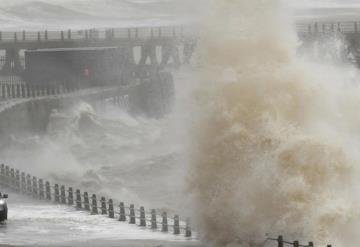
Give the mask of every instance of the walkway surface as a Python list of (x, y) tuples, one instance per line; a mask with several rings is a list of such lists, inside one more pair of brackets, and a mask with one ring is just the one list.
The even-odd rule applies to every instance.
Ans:
[(120, 222), (115, 219), (111, 219), (101, 215), (91, 215), (87, 212), (81, 211), (77, 211), (75, 208), (36, 201), (22, 195), (10, 194), (8, 199), (9, 215), (8, 222), (0, 224), (0, 244), (9, 244), (17, 246), (125, 246), (129, 247), (148, 246), (200, 246), (197, 240), (187, 240), (182, 236), (176, 236), (170, 233), (155, 232), (148, 229), (143, 229), (137, 226)]

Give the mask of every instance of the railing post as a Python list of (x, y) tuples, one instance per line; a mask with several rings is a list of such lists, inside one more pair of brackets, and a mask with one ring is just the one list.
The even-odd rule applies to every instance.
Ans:
[(15, 178), (15, 171), (12, 167), (10, 170), (10, 175), (11, 183), (10, 184), (12, 188), (15, 188), (15, 181), (16, 183)]
[(138, 28), (135, 28), (135, 38), (138, 39), (139, 33), (138, 32)]
[(179, 221), (179, 217), (180, 216), (176, 215), (174, 217), (174, 234), (176, 235), (180, 234), (180, 228)]
[(33, 187), (33, 196), (36, 197), (38, 196), (38, 189), (37, 178), (35, 176), (31, 179), (33, 179), (32, 183)]
[(41, 33), (39, 31), (37, 34), (37, 39), (39, 43), (41, 40)]
[(284, 245), (283, 236), (279, 235), (281, 236), (278, 236), (278, 247), (284, 247)]
[(97, 199), (95, 194), (93, 194), (92, 197), (92, 214), (98, 214)]
[(358, 33), (358, 23), (356, 21), (354, 24), (355, 33)]
[(45, 40), (48, 40), (48, 32), (49, 31), (45, 30), (44, 37)]
[(27, 40), (26, 39), (26, 31), (24, 30), (23, 29), (22, 36), (23, 41)]
[(71, 40), (72, 39), (71, 34), (71, 30), (69, 28), (67, 35), (68, 40)]
[(157, 210), (153, 209), (151, 211), (151, 229), (153, 229), (153, 230), (157, 229), (157, 222), (156, 211)]
[[(5, 169), (6, 183), (9, 187), (11, 182), (10, 177), (10, 170), (9, 166), (6, 166)], [(30, 182), (31, 184), (31, 181)]]
[(134, 205), (135, 204), (131, 204), (130, 207), (130, 217), (129, 224), (136, 224), (135, 212)]
[(187, 218), (186, 220), (185, 233), (185, 237), (190, 237), (192, 236), (191, 223), (190, 218)]
[(39, 199), (42, 199), (40, 200), (44, 199), (44, 186), (43, 179), (39, 179)]
[(62, 29), (60, 36), (61, 34), (61, 41), (64, 41), (64, 31)]
[(85, 40), (88, 40), (89, 39), (89, 35), (88, 30), (85, 30)]
[(317, 33), (318, 33), (318, 23), (315, 23), (314, 26), (314, 32)]
[(77, 209), (81, 209), (82, 208), (81, 193), (79, 189), (77, 189), (76, 192), (76, 207)]
[(125, 207), (123, 202), (120, 202), (119, 208), (120, 207), (119, 217), (119, 221), (126, 221)]
[(27, 182), (27, 194), (30, 195), (32, 194), (32, 189), (31, 178), (30, 174), (27, 174), (26, 178)]
[(146, 221), (145, 210), (143, 206), (141, 206), (140, 209), (140, 226), (145, 227), (146, 227)]
[(65, 187), (63, 184), (60, 188), (60, 194), (61, 204), (66, 204), (66, 192)]
[(90, 211), (90, 206), (88, 192), (84, 192), (84, 206), (85, 210)]
[(103, 214), (103, 215), (107, 214), (106, 201), (105, 197), (102, 197), (101, 200), (101, 214)]
[(109, 199), (108, 204), (108, 210), (109, 216), (110, 218), (114, 218), (114, 209), (113, 200), (111, 199)]
[(50, 184), (47, 180), (45, 183), (46, 196), (46, 200), (49, 200), (50, 202), (51, 198), (51, 189)]
[(164, 212), (162, 214), (162, 232), (168, 232), (168, 221), (167, 214), (168, 213)]
[(24, 172), (22, 172), (21, 175), (21, 192), (25, 194), (26, 194), (26, 176)]
[(68, 192), (68, 205), (73, 205), (74, 204), (73, 189), (72, 187), (69, 187)]
[(16, 191), (19, 192), (21, 191), (20, 180), (20, 172), (21, 171), (17, 170), (15, 172), (15, 181), (16, 181), (15, 183)]
[(60, 203), (59, 187), (59, 186), (60, 185), (56, 184), (54, 186), (54, 198), (56, 203)]
[(17, 37), (17, 33), (15, 31), (14, 36), (14, 42), (16, 43), (18, 39)]
[(5, 166), (6, 165), (2, 164), (0, 166), (0, 176), (1, 176), (3, 181), (5, 181), (6, 177), (5, 179)]

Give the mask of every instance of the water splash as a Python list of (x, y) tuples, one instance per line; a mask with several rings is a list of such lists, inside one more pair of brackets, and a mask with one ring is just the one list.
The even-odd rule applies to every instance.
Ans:
[(194, 111), (194, 121), (189, 186), (194, 195), (195, 211), (205, 239), (217, 246), (237, 245), (244, 246), (249, 242), (262, 243), (266, 234), (283, 234), (290, 238), (322, 242), (329, 241), (340, 246), (355, 246), (360, 242), (354, 231), (359, 224), (358, 165), (360, 155), (359, 150), (360, 123), (357, 110), (360, 105), (359, 88), (343, 86), (354, 79), (344, 67), (308, 63), (296, 55), (296, 34), (279, 0), (220, 0), (213, 2), (210, 13), (203, 26), (202, 51), (205, 66), (201, 74), (201, 82), (195, 94), (197, 107)]

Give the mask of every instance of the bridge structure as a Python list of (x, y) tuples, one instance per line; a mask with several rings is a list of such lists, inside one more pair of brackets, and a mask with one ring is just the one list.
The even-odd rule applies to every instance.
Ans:
[[(119, 88), (105, 88), (86, 91), (70, 92), (60, 88), (39, 88), (29, 87), (20, 80), (12, 80), (13, 76), (20, 75), (24, 69), (24, 64), (22, 60), (22, 51), (27, 50), (57, 48), (98, 47), (118, 47), (124, 51), (128, 63), (136, 65), (143, 65), (147, 64), (164, 66), (169, 64), (171, 59), (177, 67), (184, 63), (189, 63), (195, 51), (197, 44), (197, 35), (191, 28), (181, 27), (143, 27), (145, 28), (71, 30), (64, 31), (14, 32), (0, 32), (0, 49), (6, 54), (0, 61), (0, 77), (9, 76), (11, 85), (0, 86), (0, 97), (7, 99), (16, 99), (15, 104), (5, 104), (3, 110), (0, 103), (0, 113), (3, 119), (10, 119), (4, 122), (0, 122), (0, 129), (15, 128), (14, 123), (25, 123), (24, 118), (26, 114), (21, 114), (30, 110), (27, 118), (48, 118), (53, 106), (57, 107), (69, 99), (82, 98), (93, 101), (111, 98), (119, 102), (129, 89)], [(80, 191), (69, 188), (67, 197), (65, 193), (65, 186), (60, 186), (56, 184), (52, 187), (45, 181), (24, 173), (15, 169), (0, 165), (0, 181), (15, 189), (16, 191), (36, 197), (42, 200), (54, 201), (63, 204), (74, 205), (79, 209), (84, 209), (94, 214), (102, 213), (112, 218), (117, 217), (122, 221), (128, 221), (135, 225), (137, 219), (141, 227), (148, 227), (153, 230), (161, 226), (160, 230), (166, 232), (171, 225), (174, 234), (183, 234), (188, 238), (192, 238), (190, 220), (180, 221), (178, 215), (168, 219), (167, 214), (157, 215), (155, 211), (148, 212), (142, 207), (135, 211), (133, 204), (126, 208), (122, 202), (116, 205), (112, 199), (106, 200), (102, 198), (98, 202), (96, 195), (89, 198), (88, 193), (81, 195)], [(296, 26), (300, 38), (310, 42), (320, 38), (324, 38), (337, 34), (342, 35), (349, 43), (353, 50), (357, 50), (360, 46), (360, 22), (343, 22), (339, 23), (301, 23)], [(277, 242), (278, 246), (282, 247), (286, 244), (296, 247), (303, 246), (314, 246), (312, 242), (307, 245), (300, 245), (298, 241), (292, 242), (285, 242), (280, 235), (278, 239), (267, 239)], [(39, 126), (39, 122), (31, 119), (35, 126)], [(22, 124), (19, 128), (25, 128)], [(138, 54), (139, 59), (135, 59)], [(114, 207), (118, 207), (118, 212)]]
[[(22, 51), (27, 50), (57, 48), (100, 47), (119, 47), (123, 52), (128, 63), (132, 64), (141, 65), (148, 64), (165, 66), (172, 60), (173, 64), (178, 67), (184, 63), (189, 63), (195, 51), (197, 44), (197, 36), (196, 29), (188, 26), (168, 26), (166, 27), (118, 28), (56, 31), (28, 31), (0, 32), (0, 51), (3, 55), (0, 59), (0, 76), (9, 75), (20, 75), (24, 68), (24, 64)], [(350, 45), (352, 50), (357, 50), (360, 46), (360, 22), (356, 21), (354, 22), (330, 22), (298, 23), (296, 26), (299, 37), (303, 40), (308, 41), (336, 34), (340, 34), (347, 40)]]
[[(61, 31), (47, 31), (29, 32), (25, 31), (17, 32), (0, 32), (0, 49), (5, 54), (1, 60), (3, 64), (0, 73), (0, 75), (19, 75), (24, 68), (24, 64), (22, 61), (22, 51), (27, 50), (57, 48), (99, 47), (117, 47), (121, 49), (125, 55), (126, 62), (130, 64), (145, 65), (143, 64), (159, 65), (166, 66), (171, 60), (175, 66), (179, 66), (183, 63), (189, 63), (196, 46), (196, 39), (190, 28), (180, 26), (178, 27), (156, 27), (105, 29), (73, 30)], [(136, 59), (137, 52), (140, 58)]]

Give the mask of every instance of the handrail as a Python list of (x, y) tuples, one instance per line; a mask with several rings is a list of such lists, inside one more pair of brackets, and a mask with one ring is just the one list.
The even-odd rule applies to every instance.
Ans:
[[(118, 220), (124, 222), (128, 220), (130, 224), (136, 224), (141, 227), (164, 232), (169, 232), (169, 227), (171, 227), (174, 235), (183, 234), (187, 239), (191, 239), (193, 235), (189, 217), (185, 221), (181, 221), (179, 215), (175, 215), (172, 217), (168, 217), (168, 213), (164, 212), (160, 215), (157, 215), (156, 210), (152, 209), (150, 212), (146, 211), (144, 207), (135, 208), (134, 204), (130, 204), (127, 208), (123, 202), (117, 204), (119, 209), (118, 211), (114, 209), (115, 204), (113, 200), (101, 197), (100, 201), (95, 193), (90, 195), (87, 191), (82, 194), (79, 189), (74, 190), (73, 187), (66, 187), (63, 185), (55, 184), (51, 186), (49, 181), (44, 180), (5, 165), (1, 163), (0, 168), (0, 183), (18, 192), (40, 200), (53, 202), (64, 205), (75, 206), (76, 209), (89, 211), (93, 215), (100, 214), (107, 215), (111, 218), (115, 218), (115, 215), (119, 215)], [(156, 219), (161, 217), (161, 222)], [(161, 228), (157, 227), (161, 224)]]

